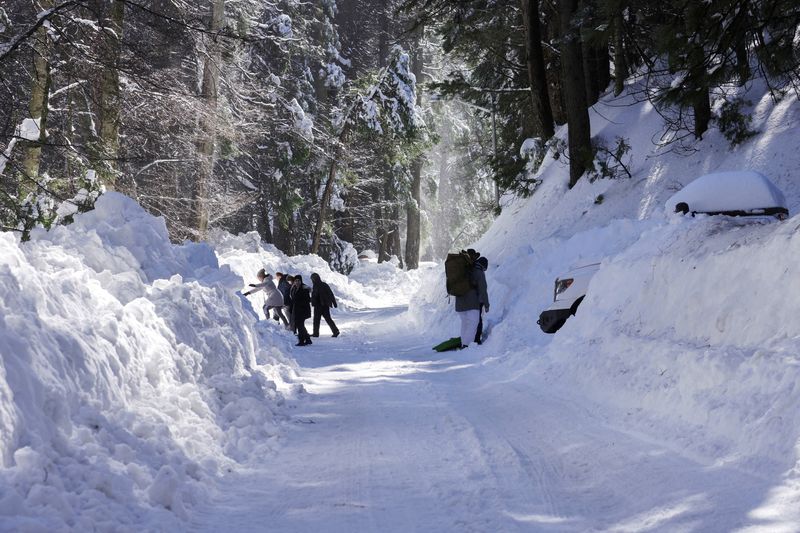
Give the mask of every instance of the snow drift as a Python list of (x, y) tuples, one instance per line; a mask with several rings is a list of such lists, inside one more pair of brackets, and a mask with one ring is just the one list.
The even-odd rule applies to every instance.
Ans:
[[(800, 167), (800, 104), (793, 98), (775, 102), (762, 87), (752, 87), (746, 98), (756, 102), (751, 110), (759, 134), (732, 152), (720, 132), (708, 131), (694, 153), (682, 154), (650, 143), (659, 137), (662, 122), (650, 104), (607, 99), (595, 106), (592, 116), (594, 138), (609, 139), (621, 136), (631, 140), (630, 180), (581, 181), (568, 191), (566, 165), (546, 157), (538, 191), (528, 200), (507, 200), (503, 213), (475, 247), (489, 258), (488, 278), (491, 312), (485, 317), (491, 332), (487, 343), (458, 356), (508, 365), (509, 380), (546, 381), (566, 395), (587, 398), (594, 412), (613, 426), (660, 441), (708, 465), (727, 463), (780, 483), (798, 478), (800, 422), (796, 407), (800, 401), (800, 324), (799, 286), (800, 217), (770, 222), (715, 216), (682, 217), (664, 212), (666, 200), (699, 176), (713, 172), (749, 170), (764, 174), (782, 190), (791, 216), (797, 214), (800, 203), (796, 169)], [(536, 325), (536, 316), (552, 302), (554, 278), (577, 266), (600, 261), (601, 265), (578, 312), (555, 336), (545, 335)], [(439, 328), (443, 339), (458, 331), (457, 319), (445, 296), (442, 271), (424, 280), (422, 289), (412, 301), (411, 317), (427, 317), (418, 327)], [(794, 490), (784, 501), (797, 501), (800, 491)], [(773, 190), (775, 202), (784, 199)]]
[(113, 192), (100, 197), (95, 210), (78, 216), (72, 225), (34, 233), (30, 242), (22, 243), (11, 233), (0, 233), (0, 462), (0, 531), (17, 531), (178, 529), (189, 508), (204, 499), (213, 479), (237, 461), (246, 461), (269, 448), (277, 433), (283, 393), (290, 390), (294, 364), (285, 357), (287, 340), (256, 324), (256, 315), (237, 293), (243, 281), (227, 267), (220, 267), (212, 248), (202, 244), (172, 245), (162, 219), (147, 215), (134, 201)]

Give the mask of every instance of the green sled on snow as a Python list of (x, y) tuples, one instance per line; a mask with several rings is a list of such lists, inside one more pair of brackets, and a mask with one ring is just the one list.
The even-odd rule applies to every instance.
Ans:
[(433, 350), (440, 352), (455, 350), (460, 348), (462, 344), (460, 337), (454, 337), (443, 342), (433, 347)]

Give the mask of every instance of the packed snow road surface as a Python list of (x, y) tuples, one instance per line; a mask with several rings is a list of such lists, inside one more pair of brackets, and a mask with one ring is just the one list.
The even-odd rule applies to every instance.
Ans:
[(627, 434), (606, 425), (589, 406), (576, 402), (580, 394), (554, 390), (547, 384), (515, 379), (504, 362), (480, 346), (449, 354), (436, 354), (430, 350), (431, 341), (409, 337), (398, 308), (353, 314), (341, 321), (343, 336), (332, 340), (326, 330), (313, 346), (296, 350), (309, 394), (296, 403), (283, 445), (250, 471), (234, 473), (223, 484), (215, 502), (194, 518), (191, 530), (212, 531), (370, 532), (447, 531), (498, 532), (533, 531), (730, 531), (758, 524), (746, 515), (765, 491), (768, 482), (733, 469), (700, 463), (679, 454), (648, 438)]

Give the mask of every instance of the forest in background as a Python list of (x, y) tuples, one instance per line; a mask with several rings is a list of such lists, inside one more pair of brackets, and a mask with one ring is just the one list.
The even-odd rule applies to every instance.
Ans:
[[(439, 260), (452, 249), (476, 240), (500, 208), (501, 195), (535, 195), (538, 168), (547, 153), (569, 165), (570, 187), (580, 179), (630, 178), (626, 138), (603, 139), (591, 137), (588, 110), (603, 94), (627, 91), (657, 107), (665, 123), (660, 142), (685, 151), (711, 127), (720, 129), (733, 147), (753, 134), (749, 120), (751, 103), (731, 95), (755, 79), (764, 80), (774, 98), (798, 97), (800, 4), (792, 0), (332, 0), (263, 2), (254, 0), (5, 0), (0, 8), (0, 226), (25, 238), (34, 227), (68, 223), (76, 212), (88, 210), (103, 190), (120, 190), (166, 220), (172, 238), (201, 240), (214, 228), (236, 233), (254, 230), (287, 254), (318, 253), (346, 273), (364, 250), (373, 250), (380, 262), (394, 257), (406, 268), (416, 268), (421, 260)], [(557, 126), (568, 124), (566, 140), (555, 136)]]

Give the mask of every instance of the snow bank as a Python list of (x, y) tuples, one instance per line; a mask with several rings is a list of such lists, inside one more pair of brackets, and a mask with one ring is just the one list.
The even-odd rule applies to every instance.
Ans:
[[(764, 88), (755, 86), (744, 97), (753, 102), (754, 127), (762, 133), (732, 151), (719, 131), (708, 131), (691, 155), (652, 145), (663, 125), (652, 106), (623, 99), (601, 101), (592, 113), (593, 137), (611, 139), (621, 136), (631, 141), (631, 180), (582, 180), (569, 191), (567, 166), (547, 156), (542, 166), (541, 185), (531, 199), (505, 199), (503, 213), (474, 247), (489, 258), (488, 282), (491, 310), (485, 319), (491, 332), (486, 344), (459, 353), (459, 359), (505, 364), (508, 380), (546, 381), (567, 395), (588, 397), (593, 410), (611, 425), (658, 440), (711, 465), (726, 462), (753, 472), (778, 476), (798, 466), (800, 379), (800, 303), (793, 296), (799, 290), (800, 218), (770, 222), (720, 217), (681, 217), (663, 212), (666, 200), (699, 176), (714, 172), (747, 170), (763, 173), (783, 191), (791, 215), (800, 210), (800, 185), (794, 177), (800, 162), (800, 105), (795, 98), (774, 102)], [(602, 263), (578, 312), (556, 335), (543, 334), (535, 323), (539, 313), (551, 304), (554, 278), (576, 266), (598, 261)], [(412, 299), (410, 313), (420, 328), (444, 338), (458, 334), (458, 320), (445, 294), (441, 268), (422, 281), (422, 290)]]
[(267, 450), (277, 434), (283, 391), (290, 390), (294, 364), (284, 356), (287, 342), (266, 328), (256, 327), (256, 317), (237, 293), (242, 280), (226, 266), (220, 267), (212, 249), (201, 244), (171, 245), (162, 219), (147, 215), (135, 202), (114, 192), (101, 196), (94, 211), (76, 216), (74, 225), (34, 233), (30, 242), (21, 243), (11, 233), (0, 233), (0, 522), (0, 531), (177, 530), (190, 507), (204, 499), (213, 479), (239, 461), (246, 461)]
[(709, 217), (699, 220), (677, 220), (644, 233), (638, 242), (605, 263), (593, 280), (578, 315), (570, 320), (547, 348), (547, 361), (540, 371), (548, 379), (583, 392), (602, 405), (616, 409), (616, 423), (657, 435), (707, 462), (734, 462), (751, 472), (785, 471), (797, 463), (796, 447), (800, 439), (800, 387), (800, 323), (793, 319), (800, 311), (800, 301), (785, 296), (800, 291), (800, 273), (793, 258), (800, 254), (799, 217), (784, 223), (749, 223), (743, 220)]

